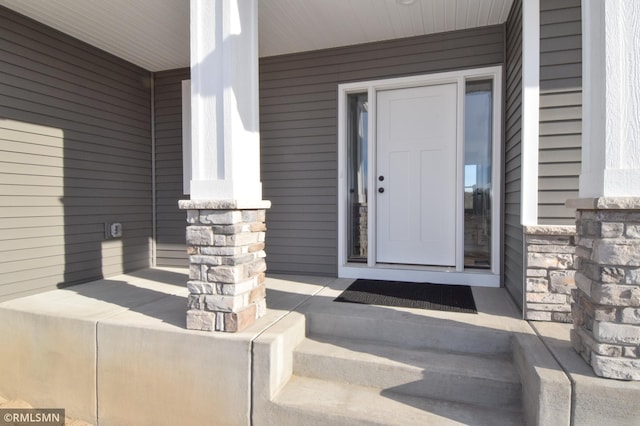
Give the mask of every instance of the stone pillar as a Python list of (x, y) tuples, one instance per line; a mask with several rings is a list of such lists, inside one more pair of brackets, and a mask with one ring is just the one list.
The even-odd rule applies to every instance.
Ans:
[(577, 253), (579, 268), (576, 276), (575, 303), (571, 306), (574, 325), (571, 336), (574, 348), (593, 368), (597, 375), (610, 378), (629, 380), (640, 380), (640, 198), (601, 198), (571, 201), (567, 203), (577, 208)]
[(575, 226), (548, 225), (540, 226), (525, 226), (525, 268), (526, 274), (525, 319), (530, 320), (564, 322), (571, 323), (571, 293), (575, 286)]
[(637, 23), (640, 18), (640, 3), (636, 0), (599, 0), (582, 2), (583, 44), (583, 108), (582, 167), (578, 200), (569, 200), (566, 205), (577, 209), (576, 236), (577, 273), (572, 314), (574, 325), (572, 339), (574, 347), (593, 368), (596, 374), (604, 377), (628, 380), (640, 380), (640, 163), (640, 81), (637, 77), (640, 70), (640, 34), (637, 30)]
[(266, 312), (266, 294), (264, 282), (266, 268), (264, 247), (265, 235), (265, 209), (271, 205), (268, 201), (255, 203), (181, 201), (180, 208), (187, 210), (187, 231), (186, 235), (190, 264), (188, 287), (190, 292), (188, 299), (187, 328), (197, 330), (235, 332), (242, 330), (252, 324)]
[(234, 332), (249, 326), (266, 311), (264, 273), (266, 269), (264, 248), (265, 234), (265, 211), (271, 204), (262, 199), (262, 186), (260, 180), (258, 66), (258, 0), (190, 0), (191, 82), (191, 159), (190, 200), (180, 201), (180, 208), (186, 210), (188, 224), (186, 234), (190, 265), (187, 329)]

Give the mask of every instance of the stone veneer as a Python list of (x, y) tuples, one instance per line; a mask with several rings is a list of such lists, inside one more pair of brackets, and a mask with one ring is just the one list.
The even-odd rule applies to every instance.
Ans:
[(190, 293), (188, 297), (187, 328), (197, 330), (234, 332), (239, 331), (249, 326), (266, 313), (265, 264), (265, 210), (271, 206), (269, 201), (250, 202), (230, 201), (179, 201), (180, 208), (187, 211), (187, 223), (186, 238), (190, 264), (188, 287)]
[(545, 225), (547, 226), (524, 226), (525, 240), (525, 319), (532, 320), (550, 321), (571, 323), (571, 292), (575, 287), (575, 226)]
[(592, 367), (597, 375), (610, 378), (629, 380), (640, 380), (640, 198), (598, 198), (590, 199), (570, 200), (566, 205), (577, 208), (577, 247), (578, 267), (572, 312), (574, 325), (571, 336), (574, 348)]

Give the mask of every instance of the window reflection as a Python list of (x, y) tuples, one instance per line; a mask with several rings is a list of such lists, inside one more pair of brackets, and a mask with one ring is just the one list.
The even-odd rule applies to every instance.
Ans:
[(368, 137), (367, 131), (368, 127), (368, 105), (366, 93), (348, 95), (348, 181), (349, 197), (348, 242), (348, 262), (367, 262), (368, 246), (367, 218), (368, 214), (367, 191), (368, 166), (367, 161)]
[(492, 120), (493, 85), (491, 79), (481, 81), (470, 81), (466, 82), (465, 107), (464, 190), (464, 263), (466, 268), (491, 268), (491, 214), (492, 136)]

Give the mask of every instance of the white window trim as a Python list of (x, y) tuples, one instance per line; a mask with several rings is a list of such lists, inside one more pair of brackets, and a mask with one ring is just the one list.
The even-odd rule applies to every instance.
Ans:
[[(502, 171), (501, 156), (502, 126), (502, 66), (482, 68), (416, 76), (340, 84), (338, 90), (338, 276), (344, 278), (387, 279), (420, 282), (420, 281), (447, 284), (463, 284), (486, 287), (500, 287), (501, 251), (501, 175)], [(368, 235), (368, 260), (367, 265), (347, 262), (347, 224), (348, 216), (347, 165), (347, 129), (346, 116), (347, 98), (348, 94), (368, 92), (369, 116), (376, 117), (376, 94), (378, 90), (384, 90), (453, 83), (457, 83), (459, 88), (463, 88), (466, 79), (492, 78), (494, 82), (493, 140), (492, 155), (493, 166), (492, 182), (492, 270), (464, 269), (464, 241), (462, 209), (457, 208), (457, 268), (376, 264), (375, 210), (375, 173), (369, 172), (367, 198), (369, 202)], [(464, 113), (464, 90), (458, 90), (458, 119), (457, 174), (460, 192), (457, 199), (459, 207), (464, 202), (461, 187), (463, 169)], [(369, 147), (376, 147), (376, 120), (369, 118), (368, 123)], [(376, 164), (376, 149), (368, 149), (368, 164)]]

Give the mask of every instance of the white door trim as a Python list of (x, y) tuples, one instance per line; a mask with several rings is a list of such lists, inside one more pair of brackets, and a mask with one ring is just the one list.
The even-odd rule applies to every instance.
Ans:
[[(466, 284), (480, 286), (496, 287), (500, 286), (501, 242), (501, 178), (502, 104), (502, 66), (490, 67), (433, 74), (340, 84), (338, 88), (338, 276), (348, 278), (372, 278), (411, 281), (426, 281), (447, 284)], [(457, 263), (455, 268), (431, 267), (376, 264), (376, 240), (375, 235), (376, 187), (375, 172), (368, 173), (368, 201), (369, 205), (368, 236), (368, 264), (356, 264), (347, 262), (347, 249), (348, 191), (346, 187), (348, 178), (347, 172), (347, 122), (346, 118), (347, 96), (354, 93), (368, 93), (369, 117), (376, 117), (376, 94), (378, 90), (383, 90), (452, 83), (456, 83), (463, 89), (465, 80), (491, 78), (494, 82), (493, 140), (492, 213), (492, 270), (464, 269), (464, 254), (463, 209), (457, 208)], [(458, 182), (463, 182), (464, 100), (464, 90), (458, 90), (458, 113), (457, 172)], [(369, 146), (376, 147), (375, 120), (369, 119), (368, 124)], [(368, 164), (376, 165), (375, 149), (368, 149)], [(458, 206), (462, 206), (464, 195), (461, 186), (458, 198)]]

